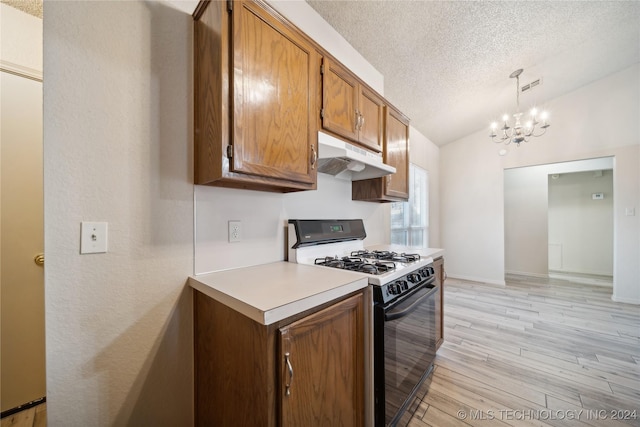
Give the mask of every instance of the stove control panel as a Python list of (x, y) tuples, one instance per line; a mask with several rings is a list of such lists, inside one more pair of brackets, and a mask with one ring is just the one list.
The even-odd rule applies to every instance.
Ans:
[(426, 282), (432, 282), (435, 278), (435, 269), (430, 265), (407, 274), (397, 279), (378, 287), (374, 285), (374, 297), (376, 303), (388, 304), (399, 297)]

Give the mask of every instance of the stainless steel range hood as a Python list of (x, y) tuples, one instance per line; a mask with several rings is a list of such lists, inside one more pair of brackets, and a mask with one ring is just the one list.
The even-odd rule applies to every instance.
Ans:
[(323, 132), (318, 132), (318, 172), (332, 175), (339, 179), (354, 181), (380, 177), (395, 173), (397, 169), (383, 163), (381, 154), (375, 154), (327, 134)]

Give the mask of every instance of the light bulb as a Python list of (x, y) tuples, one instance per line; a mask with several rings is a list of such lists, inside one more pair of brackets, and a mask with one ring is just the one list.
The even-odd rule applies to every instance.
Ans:
[(492, 122), (491, 124), (491, 128), (492, 130), (496, 130), (497, 128), (497, 124), (496, 122)]
[(542, 111), (540, 116), (541, 120), (547, 121), (546, 120), (548, 119), (548, 113), (546, 111)]
[(507, 122), (509, 118), (509, 115), (508, 114), (504, 114), (502, 118), (504, 122)]
[(538, 110), (536, 108), (532, 108), (530, 112), (530, 115), (534, 117), (538, 114)]

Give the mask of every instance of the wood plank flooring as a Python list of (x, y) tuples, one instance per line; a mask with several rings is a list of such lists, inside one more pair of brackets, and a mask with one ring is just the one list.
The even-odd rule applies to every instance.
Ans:
[(610, 287), (588, 285), (557, 279), (536, 279), (520, 276), (508, 276), (506, 288), (452, 279), (445, 282), (445, 341), (435, 358), (435, 369), (429, 384), (425, 384), (413, 403), (413, 416), (405, 424), (411, 427), (438, 426), (640, 426), (640, 306), (613, 302)]
[(46, 403), (42, 403), (38, 405), (21, 411), (1, 419), (0, 427), (46, 427), (47, 423), (46, 418)]
[[(474, 426), (640, 426), (640, 307), (611, 301), (611, 288), (582, 284), (556, 279), (546, 280), (509, 276), (505, 288), (448, 278), (445, 284), (445, 340), (436, 357), (434, 374), (418, 395), (404, 424), (411, 427)], [(46, 403), (2, 420), (2, 427), (42, 427), (46, 425)]]

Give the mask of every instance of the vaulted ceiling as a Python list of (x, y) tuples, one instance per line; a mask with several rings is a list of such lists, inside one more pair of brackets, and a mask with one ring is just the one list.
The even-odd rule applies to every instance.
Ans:
[[(482, 129), (488, 129), (489, 124), (507, 112), (514, 113), (516, 102), (516, 81), (508, 76), (519, 67), (525, 69), (519, 80), (522, 85), (542, 77), (542, 84), (520, 97), (522, 110), (535, 104), (544, 106), (546, 101), (640, 62), (640, 1), (436, 1), (308, 0), (309, 4), (379, 71), (384, 75), (384, 96), (411, 118), (413, 126), (439, 146)], [(553, 124), (553, 110), (550, 120)]]
[[(306, 0), (309, 4), (384, 76), (384, 96), (411, 118), (413, 126), (438, 145), (443, 145), (482, 129), (487, 129), (490, 122), (515, 109), (516, 82), (508, 76), (519, 67), (525, 69), (520, 78), (521, 85), (541, 78), (542, 84), (519, 97), (522, 109), (535, 105), (542, 106), (549, 100), (640, 62), (640, 1), (510, 1)], [(0, 0), (33, 15), (42, 17), (42, 0)], [(190, 14), (197, 4), (197, 0), (168, 0)], [(553, 110), (549, 121), (553, 124)]]
[(42, 19), (43, 15), (43, 0), (0, 0), (0, 2), (8, 5), (21, 11), (36, 17)]

